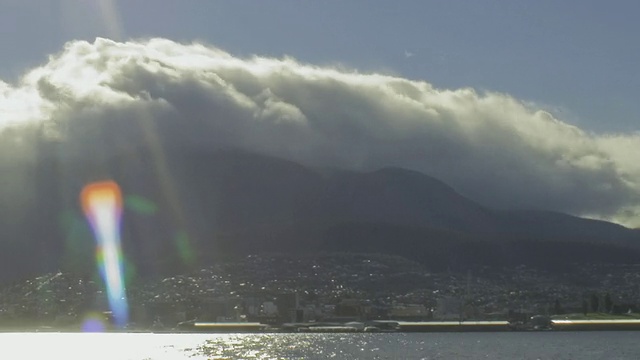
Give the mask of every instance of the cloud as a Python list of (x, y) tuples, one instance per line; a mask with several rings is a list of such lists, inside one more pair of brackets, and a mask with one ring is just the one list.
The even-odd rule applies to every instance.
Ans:
[(277, 59), (260, 57), (238, 58), (216, 48), (199, 44), (180, 44), (163, 39), (124, 42), (98, 39), (93, 43), (78, 41), (68, 43), (60, 53), (51, 56), (47, 63), (26, 73), (18, 84), (12, 85), (0, 82), (0, 126), (4, 127), (0, 150), (14, 148), (20, 143), (15, 129), (44, 127), (46, 136), (61, 142), (68, 156), (106, 153), (149, 141), (191, 143), (214, 147), (234, 146), (318, 166), (334, 166), (363, 170), (393, 165), (415, 169), (439, 178), (455, 187), (461, 193), (486, 205), (499, 208), (540, 208), (613, 220), (640, 227), (640, 164), (636, 159), (640, 151), (640, 134), (597, 135), (585, 132), (526, 102), (501, 93), (476, 91), (470, 88), (438, 89), (426, 82), (376, 74), (368, 74), (302, 64), (291, 58)]

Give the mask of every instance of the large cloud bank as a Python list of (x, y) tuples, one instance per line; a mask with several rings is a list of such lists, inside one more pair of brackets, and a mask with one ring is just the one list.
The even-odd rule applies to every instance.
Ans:
[(121, 43), (98, 38), (94, 43), (69, 42), (61, 53), (50, 57), (46, 64), (29, 72), (15, 85), (0, 82), (0, 161), (28, 158), (30, 140), (27, 129), (39, 128), (38, 134), (62, 143), (67, 154), (99, 154), (146, 142), (186, 142), (208, 146), (233, 146), (290, 159), (311, 165), (330, 166), (364, 170), (388, 166), (400, 166), (418, 170), (442, 179), (467, 196), (489, 206), (501, 208), (541, 208), (613, 220), (630, 226), (640, 226), (640, 134), (596, 135), (587, 133), (517, 99), (501, 93), (478, 93), (472, 89), (441, 90), (425, 82), (375, 74), (365, 74), (301, 64), (292, 59), (238, 58), (218, 49), (197, 44), (185, 45), (162, 39)]

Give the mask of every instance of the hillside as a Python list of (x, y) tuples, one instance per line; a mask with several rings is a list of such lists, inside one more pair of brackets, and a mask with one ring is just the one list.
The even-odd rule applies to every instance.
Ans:
[[(213, 263), (218, 259), (260, 252), (283, 251), (297, 253), (326, 250), (379, 252), (405, 256), (436, 268), (529, 263), (539, 266), (555, 266), (565, 261), (614, 262), (633, 262), (639, 260), (640, 233), (615, 224), (546, 211), (489, 209), (459, 194), (443, 182), (418, 172), (397, 168), (385, 168), (371, 172), (335, 171), (319, 172), (293, 162), (231, 149), (204, 151), (174, 147), (154, 150), (134, 148), (102, 160), (72, 159), (59, 156), (49, 148), (41, 153), (35, 162), (17, 169), (8, 164), (1, 165), (5, 183), (20, 183), (20, 191), (0, 191), (0, 271), (4, 280), (61, 269), (79, 272), (93, 271), (93, 241), (91, 232), (78, 207), (78, 194), (85, 183), (110, 177), (119, 183), (126, 197), (122, 233), (127, 262), (142, 276), (155, 276)], [(146, 211), (139, 206), (140, 201), (146, 204)]]

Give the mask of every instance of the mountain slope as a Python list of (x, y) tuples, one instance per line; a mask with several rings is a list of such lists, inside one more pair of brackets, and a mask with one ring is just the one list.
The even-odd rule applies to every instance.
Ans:
[[(108, 178), (119, 182), (125, 197), (122, 239), (127, 260), (140, 276), (150, 276), (181, 271), (233, 256), (269, 251), (376, 251), (405, 255), (439, 267), (452, 265), (532, 262), (544, 266), (546, 256), (561, 261), (573, 252), (573, 260), (598, 261), (636, 261), (640, 232), (602, 221), (589, 220), (552, 212), (536, 211), (499, 211), (486, 208), (462, 196), (441, 181), (417, 172), (396, 168), (386, 168), (366, 173), (338, 171), (322, 174), (293, 162), (231, 149), (208, 151), (190, 148), (170, 147), (152, 149), (136, 148), (105, 159), (68, 159), (46, 146), (32, 164), (0, 164), (1, 179), (20, 191), (0, 191), (0, 279), (9, 279), (30, 274), (61, 269), (82, 272), (93, 271), (93, 237), (78, 207), (78, 193), (87, 182)], [(145, 212), (134, 204), (148, 202)]]

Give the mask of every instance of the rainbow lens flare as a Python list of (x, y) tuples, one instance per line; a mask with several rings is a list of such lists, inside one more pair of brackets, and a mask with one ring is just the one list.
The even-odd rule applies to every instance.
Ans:
[(82, 324), (82, 332), (104, 332), (106, 327), (104, 317), (97, 313), (91, 313), (86, 315), (84, 320)]
[(122, 210), (122, 195), (119, 187), (114, 181), (104, 181), (89, 184), (81, 191), (81, 204), (85, 215), (90, 223), (94, 233), (97, 244), (96, 253), (98, 266), (105, 283), (109, 306), (113, 315), (113, 319), (116, 326), (123, 327), (128, 323), (128, 305), (125, 287), (120, 234), (120, 226)]

